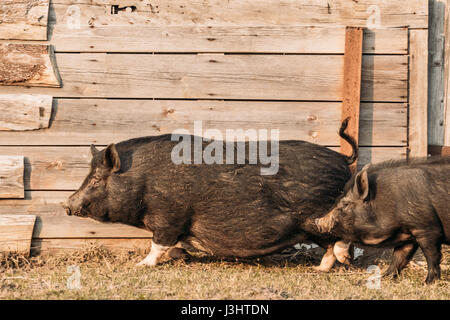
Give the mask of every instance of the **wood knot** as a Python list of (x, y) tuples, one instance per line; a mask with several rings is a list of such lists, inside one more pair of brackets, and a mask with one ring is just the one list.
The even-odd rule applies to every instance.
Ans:
[(162, 113), (164, 117), (165, 116), (169, 116), (167, 115), (172, 114), (176, 111), (172, 108), (170, 109), (164, 109)]
[(59, 170), (63, 169), (63, 161), (57, 160), (59, 161), (54, 161), (49, 164), (46, 168), (49, 169), (53, 168)]

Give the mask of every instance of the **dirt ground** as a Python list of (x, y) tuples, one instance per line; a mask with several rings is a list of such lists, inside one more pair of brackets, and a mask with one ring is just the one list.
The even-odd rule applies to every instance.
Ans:
[[(352, 266), (336, 265), (330, 273), (317, 273), (312, 267), (320, 262), (321, 249), (289, 249), (280, 254), (262, 258), (242, 261), (219, 259), (195, 252), (189, 261), (168, 261), (154, 268), (137, 267), (134, 265), (144, 257), (144, 253), (130, 252), (113, 252), (93, 243), (84, 249), (56, 256), (33, 257), (28, 259), (14, 254), (3, 255), (0, 260), (0, 299), (446, 299), (450, 299), (450, 246), (443, 247), (442, 280), (432, 285), (425, 285), (426, 269), (421, 253), (417, 254), (413, 263), (409, 265), (398, 279), (378, 278), (377, 271), (384, 271), (389, 261), (390, 251), (365, 249), (365, 254), (357, 258)], [(376, 268), (370, 274), (367, 268)]]

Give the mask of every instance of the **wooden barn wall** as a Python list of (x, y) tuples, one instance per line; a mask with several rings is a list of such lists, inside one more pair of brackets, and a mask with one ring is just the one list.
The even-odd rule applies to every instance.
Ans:
[[(203, 0), (111, 1), (107, 0), (51, 0), (48, 18), (47, 40), (26, 42), (51, 45), (62, 88), (11, 86), (0, 86), (0, 94), (36, 94), (53, 96), (53, 109), (48, 128), (24, 131), (0, 131), (0, 155), (25, 156), (24, 173), (25, 200), (0, 199), (0, 213), (39, 215), (32, 240), (36, 251), (46, 252), (63, 248), (77, 248), (87, 241), (96, 241), (106, 245), (126, 248), (147, 246), (151, 233), (124, 226), (118, 227), (65, 216), (59, 203), (76, 190), (89, 170), (89, 144), (101, 146), (133, 137), (168, 133), (177, 128), (192, 129), (193, 120), (203, 120), (203, 129), (250, 128), (278, 128), (282, 139), (299, 139), (321, 144), (339, 150), (338, 130), (341, 117), (345, 26), (360, 26), (366, 28), (364, 35), (360, 130), (361, 154), (359, 164), (406, 157), (418, 132), (409, 127), (411, 108), (423, 101), (423, 95), (411, 94), (410, 59), (421, 59), (423, 35), (428, 29), (428, 2), (421, 0), (402, 0), (388, 1), (366, 0), (305, 1), (291, 0), (233, 0), (229, 1)], [(413, 48), (418, 55), (411, 58), (410, 35), (421, 41)], [(23, 43), (23, 40), (0, 40), (0, 43)], [(417, 76), (423, 70), (413, 70)]]

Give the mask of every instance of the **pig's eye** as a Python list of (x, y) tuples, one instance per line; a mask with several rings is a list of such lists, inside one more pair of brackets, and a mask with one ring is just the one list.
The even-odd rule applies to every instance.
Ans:
[(100, 183), (100, 179), (94, 178), (93, 177), (90, 181), (89, 186), (92, 187), (98, 187)]
[(341, 208), (344, 210), (348, 209), (351, 203), (349, 202), (345, 202), (347, 201), (341, 203)]

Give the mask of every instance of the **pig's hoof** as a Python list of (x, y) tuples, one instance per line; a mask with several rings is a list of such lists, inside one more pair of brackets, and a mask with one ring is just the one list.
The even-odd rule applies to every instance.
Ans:
[(343, 264), (348, 265), (352, 264), (351, 263), (351, 257), (345, 256), (345, 257), (343, 256), (339, 258), (338, 257), (338, 261)]
[(329, 272), (330, 270), (330, 268), (329, 267), (325, 267), (318, 265), (320, 266), (314, 266), (313, 268), (316, 272), (325, 273)]
[(136, 264), (136, 267), (152, 267), (156, 266), (157, 263), (150, 261), (146, 261), (144, 260)]
[(425, 279), (426, 284), (433, 284), (437, 279), (438, 281), (440, 277), (437, 275), (433, 274), (431, 275), (429, 274), (426, 279), (426, 281)]
[(399, 274), (399, 271), (396, 270), (391, 268), (388, 268), (382, 275), (382, 277), (390, 279), (394, 279), (398, 278)]
[(341, 250), (336, 250), (335, 253), (336, 258), (339, 262), (343, 264), (350, 265), (352, 260), (352, 257), (346, 252), (343, 253)]
[(171, 248), (167, 254), (171, 259), (178, 260), (182, 260), (186, 261), (190, 259), (190, 256), (185, 249), (181, 248)]

